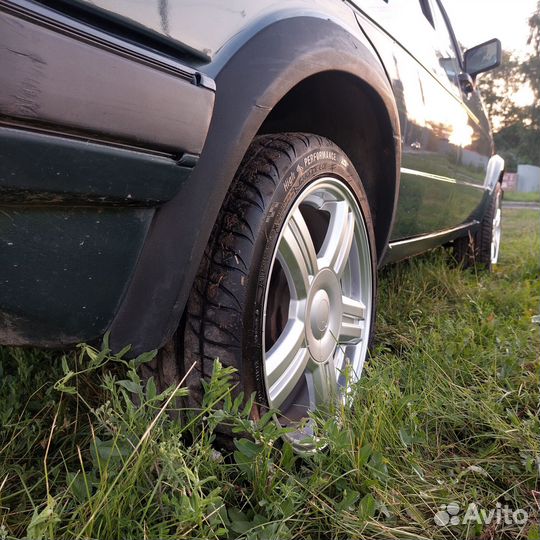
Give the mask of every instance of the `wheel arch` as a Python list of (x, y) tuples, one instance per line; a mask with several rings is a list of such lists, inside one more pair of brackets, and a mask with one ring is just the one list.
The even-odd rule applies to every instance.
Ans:
[(343, 149), (360, 175), (369, 202), (376, 238), (377, 260), (381, 260), (387, 244), (392, 221), (395, 198), (397, 194), (396, 153), (394, 133), (387, 109), (379, 94), (365, 81), (347, 72), (334, 70), (317, 73), (305, 79), (287, 93), (271, 111), (259, 129), (259, 134), (275, 133), (288, 131), (313, 133), (330, 139)]
[[(340, 145), (350, 156), (360, 174), (365, 176), (377, 228), (377, 251), (381, 258), (387, 243), (396, 206), (399, 180), (400, 138), (398, 114), (390, 83), (374, 51), (361, 34), (355, 36), (335, 22), (315, 17), (296, 17), (275, 22), (260, 31), (231, 56), (216, 76), (216, 101), (208, 136), (199, 163), (176, 197), (157, 212), (127, 292), (110, 327), (111, 345), (115, 350), (129, 343), (134, 354), (161, 347), (175, 331), (182, 315), (198, 266), (224, 199), (244, 154), (257, 133), (281, 126), (289, 132), (297, 126), (280, 115), (297, 91), (313, 88), (312, 84), (324, 79), (326, 90), (331, 91), (336, 103), (329, 101), (330, 113), (314, 115), (321, 121), (312, 128)], [(376, 130), (382, 145), (384, 167), (377, 168), (361, 149), (370, 129)], [(360, 121), (355, 127), (351, 124), (347, 132), (351, 139), (339, 134), (339, 124), (332, 124), (332, 109), (339, 108), (343, 122), (347, 108), (340, 102), (354, 103), (354, 117)]]

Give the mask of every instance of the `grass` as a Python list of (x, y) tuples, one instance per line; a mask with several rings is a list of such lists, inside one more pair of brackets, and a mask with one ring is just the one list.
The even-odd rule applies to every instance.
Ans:
[[(229, 398), (228, 372), (217, 365), (201, 414), (183, 412), (181, 422), (174, 411), (184, 390), (179, 386), (159, 395), (152, 382), (142, 385), (135, 368), (149, 356), (130, 361), (84, 346), (69, 354), (5, 348), (0, 353), (0, 539), (15, 538), (209, 538), (289, 539), (454, 538), (539, 538), (539, 508), (533, 494), (540, 490), (539, 329), (530, 323), (540, 304), (538, 212), (527, 210), (504, 210), (504, 237), (500, 264), (492, 275), (451, 268), (443, 250), (387, 268), (381, 276), (377, 339), (372, 355), (351, 395), (352, 406), (315, 419), (326, 429), (325, 450), (303, 459), (292, 454), (290, 447), (277, 444), (279, 429), (267, 418), (257, 424), (249, 422), (247, 408)], [(473, 501), (482, 510), (523, 509), (529, 517), (526, 523), (507, 523), (495, 517), (489, 522), (440, 526), (433, 519), (443, 504), (458, 503), (461, 517)], [(229, 455), (216, 451), (212, 443), (217, 422), (227, 421), (237, 433), (236, 451)]]
[(526, 192), (504, 191), (504, 200), (510, 202), (540, 202), (540, 192), (536, 191), (537, 192)]

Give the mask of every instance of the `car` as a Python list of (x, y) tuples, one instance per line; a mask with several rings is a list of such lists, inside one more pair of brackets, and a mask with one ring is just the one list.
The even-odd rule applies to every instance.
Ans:
[(499, 65), (502, 47), (497, 38), (463, 52), (440, 0), (215, 0), (211, 2), (106, 0), (1, 0), (0, 5), (0, 344), (19, 346), (68, 347), (81, 342), (96, 342), (107, 334), (113, 351), (129, 345), (132, 356), (158, 349), (157, 357), (144, 369), (164, 386), (185, 377), (190, 390), (189, 407), (201, 405), (204, 379), (210, 377), (215, 359), (236, 369), (235, 392), (257, 395), (253, 418), (273, 409), (277, 421), (291, 429), (286, 439), (300, 452), (314, 445), (312, 411), (346, 397), (351, 384), (360, 377), (374, 330), (377, 272), (382, 266), (450, 243), (459, 262), (490, 268), (498, 260), (503, 160), (495, 153), (489, 125), (475, 83), (476, 76)]

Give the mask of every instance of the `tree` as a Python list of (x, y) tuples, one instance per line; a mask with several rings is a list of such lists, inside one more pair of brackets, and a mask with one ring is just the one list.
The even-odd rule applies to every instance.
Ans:
[(540, 0), (539, 0), (537, 6), (537, 11), (533, 14), (529, 20), (530, 32), (528, 44), (532, 45), (532, 52), (524, 66), (524, 72), (530, 83), (535, 96), (535, 103), (536, 109), (540, 108)]
[(518, 107), (512, 97), (519, 89), (523, 83), (523, 79), (519, 61), (508, 52), (503, 51), (503, 57), (500, 67), (495, 70), (482, 75), (477, 82), (477, 87), (482, 97), (487, 112), (496, 130), (522, 120), (522, 112), (520, 107)]
[[(508, 53), (503, 53), (503, 62), (500, 68), (485, 75), (478, 83), (478, 87), (493, 125), (495, 133), (494, 137), (498, 152), (505, 158), (507, 170), (515, 170), (518, 163), (526, 163), (540, 166), (540, 0), (536, 11), (529, 19), (530, 32), (528, 42), (531, 47), (531, 52), (522, 62)], [(531, 89), (534, 97), (531, 105), (520, 107), (513, 101), (512, 96), (523, 84), (527, 84)]]

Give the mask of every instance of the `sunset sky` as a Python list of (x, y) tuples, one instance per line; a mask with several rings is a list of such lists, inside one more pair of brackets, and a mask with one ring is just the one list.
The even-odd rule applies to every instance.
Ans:
[(470, 47), (497, 36), (501, 40), (503, 49), (513, 51), (524, 56), (527, 47), (526, 43), (529, 34), (528, 19), (537, 7), (537, 0), (442, 0), (452, 22), (457, 37), (465, 46)]

